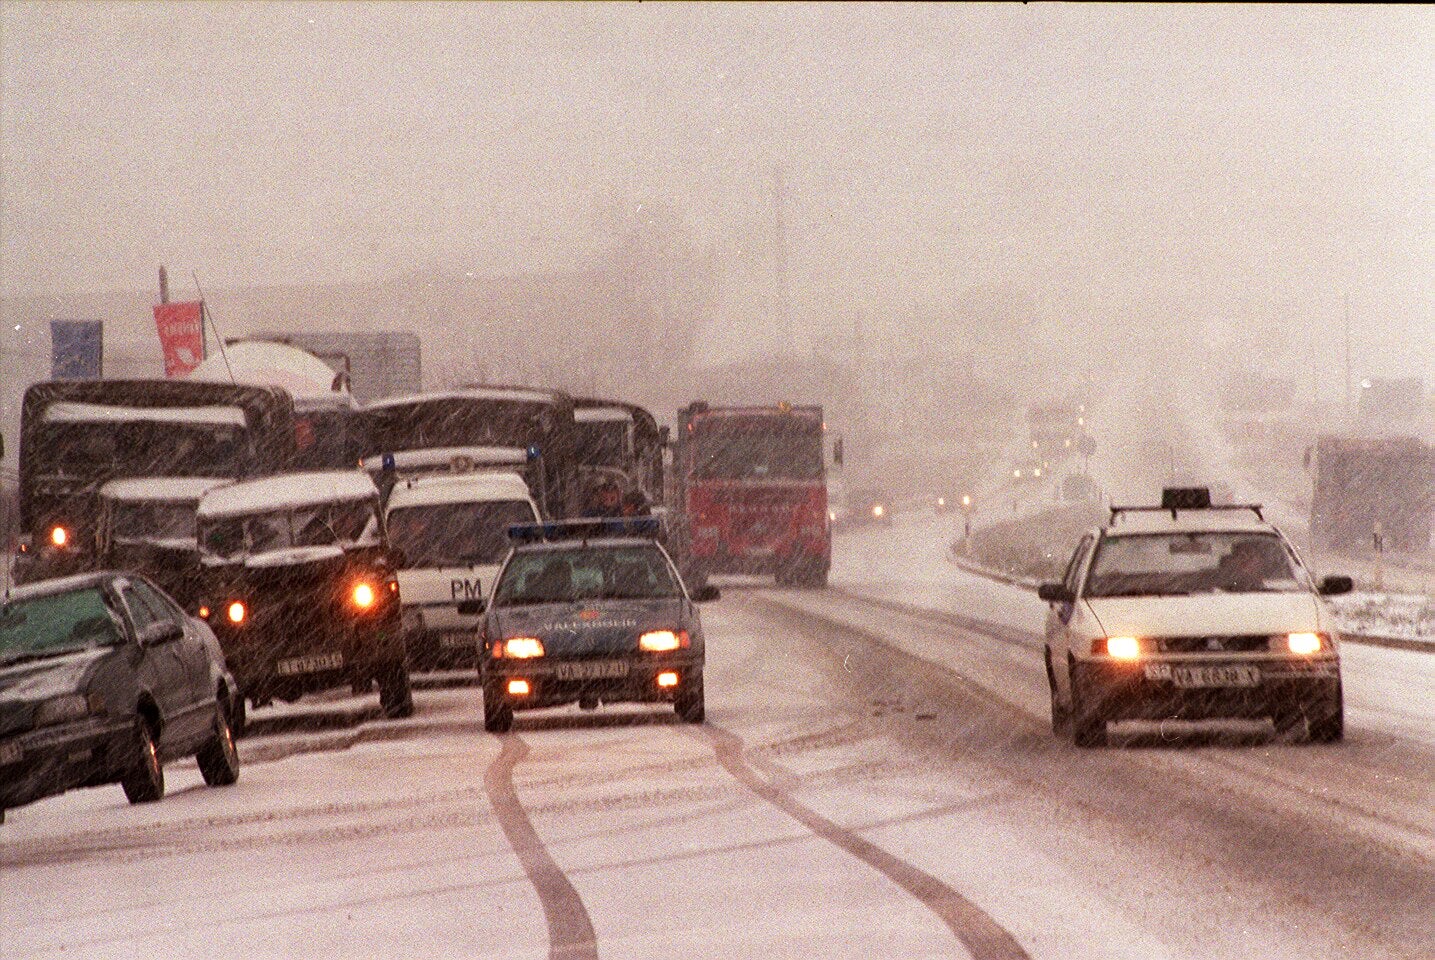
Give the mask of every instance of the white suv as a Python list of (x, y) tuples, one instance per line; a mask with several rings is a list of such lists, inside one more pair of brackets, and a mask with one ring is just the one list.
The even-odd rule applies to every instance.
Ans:
[(1343, 707), (1338, 638), (1331, 614), (1320, 597), (1350, 591), (1350, 577), (1331, 576), (1316, 584), (1289, 543), (1262, 515), (1259, 505), (1211, 506), (1208, 492), (1200, 487), (1164, 490), (1162, 507), (1112, 507), (1108, 523), (1086, 534), (1075, 549), (1062, 582), (1042, 584), (1038, 595), (1048, 603), (1045, 654), (1054, 730), (1084, 747), (1105, 745), (1108, 721), (1269, 717), (1281, 734), (1303, 729), (1311, 740), (1333, 742), (1343, 738)]
[(477, 666), (477, 630), (484, 601), (491, 591), (493, 579), (509, 550), (508, 527), (540, 521), (539, 510), (521, 476), (506, 471), (432, 475), (399, 482), (391, 491), (384, 513), (391, 545), (403, 551), (398, 575), (404, 631), (411, 665), (418, 669)]

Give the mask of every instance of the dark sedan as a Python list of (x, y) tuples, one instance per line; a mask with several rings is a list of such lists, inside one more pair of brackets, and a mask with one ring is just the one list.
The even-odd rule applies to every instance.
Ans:
[(709, 587), (690, 598), (672, 561), (659, 544), (647, 536), (658, 524), (629, 521), (583, 521), (513, 528), (520, 541), (502, 567), (482, 626), (481, 645), (485, 728), (498, 733), (512, 728), (514, 711), (578, 703), (584, 710), (615, 702), (670, 703), (685, 722), (702, 723), (705, 713), (703, 679), (704, 637), (696, 602), (718, 598), (717, 589)]
[(235, 689), (213, 634), (146, 578), (131, 574), (101, 572), (36, 583), (15, 589), (0, 605), (0, 821), (5, 810), (77, 788), (119, 782), (131, 803), (154, 801), (164, 796), (164, 761), (195, 755), (206, 783), (215, 786), (235, 783), (240, 765), (230, 726), (235, 722)]

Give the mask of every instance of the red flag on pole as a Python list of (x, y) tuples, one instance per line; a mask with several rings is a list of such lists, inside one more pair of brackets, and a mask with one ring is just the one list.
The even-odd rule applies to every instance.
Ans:
[(154, 315), (163, 352), (166, 377), (184, 376), (200, 364), (203, 358), (202, 301), (158, 304), (154, 308)]

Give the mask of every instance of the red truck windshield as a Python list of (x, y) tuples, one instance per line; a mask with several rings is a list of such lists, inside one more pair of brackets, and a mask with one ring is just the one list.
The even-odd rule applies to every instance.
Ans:
[(728, 417), (699, 423), (695, 431), (695, 451), (693, 475), (700, 479), (737, 480), (764, 479), (818, 480), (823, 477), (823, 437), (820, 422), (814, 419), (782, 415), (768, 416)]

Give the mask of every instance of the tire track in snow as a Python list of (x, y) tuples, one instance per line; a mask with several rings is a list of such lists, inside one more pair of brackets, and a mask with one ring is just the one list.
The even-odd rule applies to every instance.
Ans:
[(513, 779), (513, 770), (529, 753), (529, 746), (519, 736), (509, 735), (503, 738), (502, 750), (485, 771), (484, 784), (491, 805), (502, 830), (540, 899), (548, 929), (550, 960), (597, 960), (598, 954), (595, 934), (589, 914), (578, 893), (541, 841), (518, 796)]
[(713, 744), (718, 761), (727, 772), (760, 798), (795, 819), (815, 835), (864, 862), (894, 882), (938, 917), (967, 949), (975, 960), (1029, 960), (1029, 956), (1012, 935), (982, 910), (939, 879), (822, 816), (764, 778), (743, 758), (744, 742), (737, 735), (709, 723), (700, 730)]

